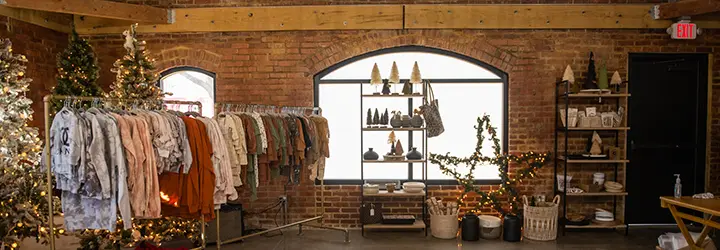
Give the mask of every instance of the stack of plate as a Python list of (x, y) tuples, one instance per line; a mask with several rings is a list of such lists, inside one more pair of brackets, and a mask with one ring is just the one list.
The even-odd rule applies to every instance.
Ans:
[(623, 191), (623, 185), (617, 182), (610, 181), (606, 181), (604, 184), (605, 190), (608, 192), (614, 193), (618, 193)]
[(598, 208), (596, 208), (595, 211), (595, 220), (599, 222), (610, 222), (614, 221), (614, 217), (612, 213), (606, 210)]

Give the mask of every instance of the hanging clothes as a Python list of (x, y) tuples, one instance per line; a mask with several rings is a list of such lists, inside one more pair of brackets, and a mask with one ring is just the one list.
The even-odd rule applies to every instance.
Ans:
[[(50, 131), (50, 151), (44, 151), (43, 155), (50, 154), (50, 162), (45, 162), (45, 156), (40, 164), (50, 168), (56, 179), (56, 188), (60, 190), (65, 226), (68, 230), (93, 229), (116, 230), (117, 218), (130, 222), (133, 218), (146, 219), (168, 216), (181, 216), (187, 218), (199, 218), (203, 216), (208, 220), (214, 218), (213, 211), (215, 207), (238, 198), (234, 187), (235, 177), (240, 178), (240, 167), (233, 168), (233, 163), (240, 163), (240, 151), (247, 161), (246, 151), (239, 138), (235, 141), (231, 153), (220, 125), (214, 120), (202, 117), (192, 118), (178, 112), (141, 110), (123, 111), (107, 110), (94, 107), (84, 111), (65, 107), (55, 115)], [(131, 223), (123, 223), (125, 229), (133, 228)], [(232, 124), (238, 124), (233, 117)], [(231, 155), (236, 157), (231, 163)], [(241, 135), (238, 128), (236, 134)]]
[(289, 113), (237, 112), (223, 110), (216, 116), (215, 121), (218, 125), (221, 137), (224, 137), (224, 150), (228, 152), (233, 186), (248, 189), (251, 201), (256, 200), (258, 191), (262, 186), (283, 175), (289, 176), (292, 182), (300, 182), (302, 176), (307, 176), (311, 180), (322, 179), (324, 175), (325, 158), (329, 157), (329, 132), (327, 119), (319, 115), (305, 115)]

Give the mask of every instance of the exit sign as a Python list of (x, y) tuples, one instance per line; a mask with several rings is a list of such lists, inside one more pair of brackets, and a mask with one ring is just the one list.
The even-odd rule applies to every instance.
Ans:
[(685, 20), (672, 24), (671, 27), (666, 31), (671, 35), (672, 39), (695, 39), (700, 31), (696, 24), (690, 22), (686, 20)]

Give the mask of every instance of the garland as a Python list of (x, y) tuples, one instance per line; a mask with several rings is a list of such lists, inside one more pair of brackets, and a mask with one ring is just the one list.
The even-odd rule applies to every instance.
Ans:
[[(477, 142), (474, 153), (470, 156), (461, 158), (454, 156), (450, 156), (449, 152), (444, 155), (430, 153), (430, 162), (439, 165), (442, 172), (456, 179), (458, 183), (463, 187), (463, 191), (458, 199), (458, 204), (463, 205), (464, 201), (468, 194), (475, 193), (480, 196), (480, 200), (473, 210), (479, 210), (484, 206), (491, 206), (503, 215), (517, 215), (519, 211), (517, 186), (526, 178), (535, 176), (538, 169), (544, 166), (550, 159), (550, 153), (538, 153), (530, 151), (519, 155), (505, 154), (501, 152), (500, 140), (497, 136), (497, 129), (491, 125), (489, 115), (485, 115), (477, 118), (476, 133)], [(497, 165), (501, 182), (499, 188), (496, 190), (486, 192), (480, 190), (480, 187), (474, 184), (475, 179), (473, 173), (478, 164), (488, 164)], [(494, 157), (485, 156), (481, 153), (483, 140), (485, 142), (485, 135), (482, 133), (486, 130), (490, 136), (489, 140), (493, 142)], [(465, 174), (460, 173), (456, 168), (451, 168), (447, 166), (457, 166), (461, 164), (469, 166), (469, 171)], [(525, 167), (518, 169), (512, 177), (509, 175), (509, 164), (517, 164)], [(509, 209), (505, 209), (502, 205), (500, 198), (506, 194), (509, 201)]]

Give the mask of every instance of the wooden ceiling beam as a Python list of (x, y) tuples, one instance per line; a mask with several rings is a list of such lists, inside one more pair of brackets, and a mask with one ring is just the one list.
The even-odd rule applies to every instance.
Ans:
[(537, 5), (533, 4), (483, 5), (428, 5), (406, 5), (405, 16), (405, 28), (410, 29), (622, 29), (667, 28), (672, 23), (661, 20), (654, 20), (650, 17), (648, 9), (652, 5), (644, 4), (543, 4)]
[[(0, 6), (0, 15), (10, 18), (22, 21), (33, 24), (53, 30), (65, 33), (69, 33), (71, 30), (70, 22), (72, 21), (72, 17), (68, 15), (60, 17), (56, 16), (65, 14), (60, 14), (37, 11), (25, 9), (18, 9)], [(58, 22), (58, 19), (62, 19), (62, 22)]]
[[(172, 24), (140, 25), (137, 31), (147, 33), (194, 32), (264, 31), (328, 30), (360, 30), (403, 29), (403, 5), (327, 5), (325, 6), (295, 6), (273, 7), (231, 7), (209, 8), (182, 8), (176, 9), (176, 22)], [(101, 34), (120, 33), (127, 28), (128, 23), (116, 20), (93, 18), (81, 18), (76, 16), (75, 22), (78, 32), (82, 34)]]
[[(344, 5), (310, 6), (256, 7), (186, 8), (176, 9), (176, 22), (172, 24), (140, 25), (137, 31), (145, 33), (205, 32), (274, 31), (321, 30), (449, 29), (649, 29), (665, 29), (673, 23), (669, 20), (655, 20), (648, 11), (653, 4), (561, 4), (455, 5), (410, 4), (406, 5)], [(117, 34), (128, 28), (131, 21), (76, 16), (75, 23), (80, 34)], [(700, 21), (695, 22), (702, 28), (720, 28), (720, 21), (714, 20)]]
[(651, 11), (654, 19), (669, 19), (678, 18), (684, 16), (691, 16), (720, 11), (720, 0), (685, 0), (681, 1), (654, 5)]
[(133, 22), (159, 24), (164, 24), (173, 23), (174, 15), (173, 10), (166, 9), (143, 5), (139, 5), (99, 0), (0, 0), (0, 6), (41, 11), (62, 13), (103, 18), (132, 21)]

